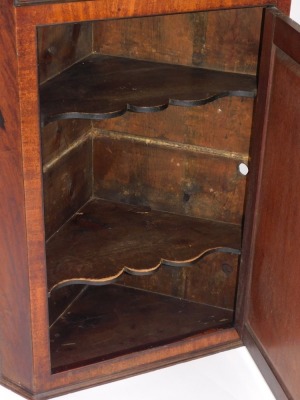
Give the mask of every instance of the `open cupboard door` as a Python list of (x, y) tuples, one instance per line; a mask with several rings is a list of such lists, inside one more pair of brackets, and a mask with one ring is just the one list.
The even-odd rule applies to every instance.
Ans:
[[(277, 399), (300, 399), (300, 265), (300, 97), (300, 27), (288, 18), (280, 15), (276, 10), (268, 9), (265, 16), (265, 25), (262, 49), (259, 88), (256, 109), (252, 150), (252, 174), (249, 184), (250, 194), (247, 206), (245, 227), (252, 227), (245, 233), (241, 275), (242, 282), (239, 299), (238, 310), (242, 310), (243, 318), (237, 313), (237, 319), (241, 326), (243, 340), (273, 391)], [(243, 276), (243, 270), (248, 270), (248, 276)]]

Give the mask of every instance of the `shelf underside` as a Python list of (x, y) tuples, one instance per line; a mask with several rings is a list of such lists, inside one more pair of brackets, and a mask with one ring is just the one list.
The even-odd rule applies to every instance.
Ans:
[(101, 120), (123, 115), (127, 110), (137, 112), (153, 112), (165, 109), (168, 105), (193, 106), (202, 105), (222, 97), (229, 96), (254, 97), (256, 93), (256, 80), (254, 76), (181, 66), (93, 54), (42, 85), (40, 91), (41, 123), (44, 125), (54, 120), (76, 118)]
[(158, 294), (116, 285), (110, 285), (103, 287), (89, 287), (60, 320), (59, 319), (50, 331), (52, 372), (56, 373), (60, 371), (78, 367), (153, 347), (164, 345), (207, 330), (231, 327), (233, 320), (233, 312), (228, 310), (178, 299)]
[(179, 269), (185, 266), (192, 266), (194, 262), (198, 261), (199, 255), (223, 252), (233, 254), (237, 257), (240, 247), (241, 235), (239, 226), (204, 220), (152, 210), (146, 207), (141, 207), (95, 199), (88, 203), (47, 242), (47, 264), (49, 293), (55, 288), (72, 284), (93, 284), (102, 285), (114, 282), (127, 272), (133, 275), (145, 275), (152, 274), (162, 268)]

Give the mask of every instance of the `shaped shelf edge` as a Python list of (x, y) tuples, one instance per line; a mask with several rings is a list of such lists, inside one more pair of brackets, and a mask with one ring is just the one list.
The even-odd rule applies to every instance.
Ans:
[(226, 96), (249, 97), (256, 97), (256, 76), (216, 71), (198, 68), (181, 66), (116, 57), (93, 54), (40, 86), (40, 96), (41, 126), (45, 125), (56, 120), (69, 119), (90, 119), (101, 120), (119, 116), (128, 111), (137, 112), (157, 112), (165, 109), (170, 105), (190, 107), (191, 106), (200, 106)]

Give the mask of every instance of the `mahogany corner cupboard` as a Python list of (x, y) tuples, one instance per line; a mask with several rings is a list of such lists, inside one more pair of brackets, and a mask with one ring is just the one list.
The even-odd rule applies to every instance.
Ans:
[(300, 399), (300, 247), (297, 242), (300, 235), (300, 27), (286, 16), (289, 12), (289, 1), (246, 0), (186, 0), (88, 0), (84, 1), (0, 0), (0, 322), (0, 367), (2, 384), (29, 399), (44, 399), (245, 344), (267, 380), (277, 399)]

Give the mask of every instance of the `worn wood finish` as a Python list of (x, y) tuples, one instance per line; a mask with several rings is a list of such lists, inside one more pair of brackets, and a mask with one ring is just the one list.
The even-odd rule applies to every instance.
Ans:
[[(300, 28), (278, 17), (275, 20), (275, 44), (272, 48), (270, 63), (271, 89), (268, 93), (268, 105), (262, 128), (264, 136), (264, 152), (260, 175), (260, 190), (256, 207), (257, 222), (253, 245), (253, 269), (248, 304), (249, 309), (246, 321), (246, 328), (261, 349), (288, 398), (295, 399), (300, 397), (299, 370), (300, 359), (299, 344), (299, 334), (300, 324), (298, 305), (300, 301), (299, 290), (299, 249), (294, 240), (299, 236), (299, 191), (295, 184), (300, 174), (298, 155), (300, 145), (298, 132), (300, 128), (299, 114), (300, 104), (300, 68), (298, 55), (295, 60), (287, 54), (292, 54), (291, 49), (299, 48)], [(289, 40), (277, 41), (288, 23), (288, 29), (295, 29)]]
[(86, 139), (89, 134), (91, 127), (91, 121), (87, 120), (67, 120), (63, 121), (56, 121), (48, 125), (42, 129), (41, 133), (42, 149), (41, 148), (43, 167), (46, 169), (59, 158), (63, 157), (70, 149), (77, 146)]
[(84, 292), (80, 298), (52, 328), (50, 332), (51, 338), (51, 345), (52, 367), (54, 373), (64, 370), (109, 359), (154, 347), (158, 347), (207, 330), (230, 327), (233, 320), (233, 311), (187, 301), (131, 288), (113, 285), (99, 288), (90, 288)]
[(252, 122), (253, 99), (249, 98), (226, 97), (200, 107), (169, 107), (162, 112), (156, 113), (145, 113), (141, 114), (131, 113), (126, 113), (123, 117), (94, 122), (94, 127), (100, 130), (99, 134), (108, 134), (108, 131), (122, 133), (125, 139), (126, 135), (165, 140), (211, 149), (219, 150), (229, 157), (233, 157), (240, 153), (240, 158), (246, 160), (248, 156)]
[(91, 119), (105, 119), (123, 115), (127, 110), (137, 112), (151, 112), (160, 111), (167, 108), (169, 104), (180, 106), (189, 106), (202, 105), (224, 96), (255, 97), (256, 91), (256, 78), (248, 75), (226, 73), (166, 64), (138, 61), (124, 58), (92, 55), (41, 86), (40, 93), (41, 121), (43, 125), (55, 120), (72, 118)]
[(45, 170), (43, 179), (44, 185), (44, 207), (45, 229), (46, 238), (48, 238), (53, 234), (80, 208), (89, 200), (92, 194), (92, 141), (88, 139), (70, 151), (63, 157), (56, 160)]
[(239, 73), (256, 74), (258, 50), (260, 38), (261, 20), (262, 9), (257, 8), (244, 9), (159, 16), (140, 18), (103, 21), (94, 23), (94, 51), (104, 54), (160, 62), (185, 65)]
[(143, 138), (139, 140), (135, 136), (129, 137), (110, 133), (100, 135), (94, 139), (94, 192), (96, 196), (110, 200), (140, 205), (149, 206), (154, 209), (232, 223), (240, 224), (243, 211), (245, 184), (245, 177), (240, 174), (238, 170), (239, 163), (245, 160), (238, 154), (236, 159), (227, 158), (206, 149), (186, 146), (162, 140), (158, 141)]
[(60, 230), (47, 244), (48, 287), (50, 291), (59, 284), (84, 283), (97, 284), (97, 279), (101, 284), (103, 279), (110, 279), (122, 273), (124, 267), (140, 270), (147, 270), (155, 268), (161, 263), (161, 259), (175, 261), (185, 261), (196, 257), (208, 249), (221, 246), (239, 249), (240, 245), (240, 231), (238, 226), (184, 217), (156, 211), (152, 211), (148, 208), (108, 202), (99, 200), (94, 200), (88, 204), (75, 215), (73, 219)]
[(49, 325), (50, 329), (53, 324), (66, 313), (70, 306), (81, 296), (81, 291), (85, 290), (85, 286), (71, 285), (73, 286), (66, 286), (60, 290), (54, 291), (51, 297), (51, 301), (48, 302), (49, 314)]
[(92, 26), (89, 24), (79, 24), (54, 25), (39, 27), (37, 31), (39, 70), (39, 81), (41, 83), (54, 76), (81, 59), (89, 55), (92, 51)]
[[(161, 268), (151, 275), (145, 276), (136, 276), (124, 274), (117, 284), (123, 284), (127, 286), (146, 290), (162, 294), (169, 295), (196, 302), (223, 308), (234, 310), (236, 297), (236, 291), (239, 256), (234, 254), (218, 253), (214, 253), (206, 256), (197, 262), (192, 267), (180, 268)], [(54, 290), (53, 294), (57, 293)]]

